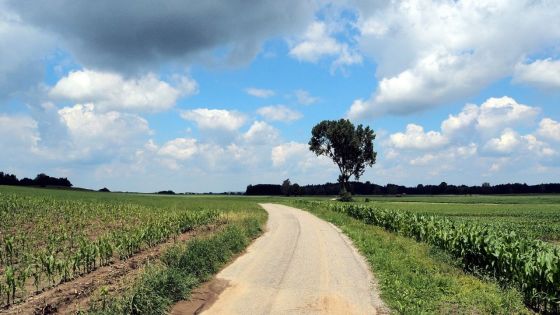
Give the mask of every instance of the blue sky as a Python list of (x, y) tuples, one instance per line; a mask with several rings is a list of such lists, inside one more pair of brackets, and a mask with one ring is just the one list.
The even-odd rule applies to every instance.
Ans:
[(307, 148), (311, 127), (322, 120), (344, 118), (370, 126), (377, 132), (378, 163), (360, 179), (382, 184), (393, 183), (408, 185), (447, 183), (468, 184), (518, 182), (558, 182), (560, 171), (560, 7), (558, 1), (457, 1), (445, 0), (359, 1), (313, 1), (207, 2), (167, 0), (157, 6), (150, 1), (78, 1), (62, 0), (38, 4), (33, 1), (0, 0), (0, 125), (0, 170), (31, 177), (40, 172), (69, 177), (76, 186), (131, 191), (243, 191), (249, 183), (278, 183), (287, 178), (302, 184), (334, 182), (338, 171), (328, 159), (314, 156)]

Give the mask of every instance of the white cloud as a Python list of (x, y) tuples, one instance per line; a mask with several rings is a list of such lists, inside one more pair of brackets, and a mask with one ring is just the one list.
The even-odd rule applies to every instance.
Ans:
[(311, 95), (309, 92), (301, 89), (297, 89), (299, 90), (294, 91), (294, 94), (298, 103), (302, 105), (311, 105), (318, 102), (320, 98)]
[(244, 115), (236, 111), (231, 111), (223, 109), (215, 109), (199, 108), (197, 109), (182, 111), (181, 116), (184, 120), (194, 121), (200, 129), (213, 130), (224, 130), (233, 131), (238, 129), (245, 123), (246, 119)]
[[(94, 154), (109, 155), (123, 149), (137, 145), (144, 142), (144, 137), (151, 133), (147, 121), (138, 115), (122, 113), (114, 111), (97, 113), (95, 105), (91, 104), (78, 104), (71, 107), (65, 107), (57, 111), (62, 123), (67, 128), (71, 141), (71, 148), (67, 157), (74, 159), (87, 158)], [(63, 155), (63, 151), (56, 154)]]
[(549, 58), (547, 59), (537, 60), (529, 64), (520, 63), (516, 65), (513, 80), (515, 82), (525, 83), (536, 86), (548, 89), (560, 88), (560, 60), (553, 60)]
[(290, 142), (281, 145), (275, 146), (272, 150), (271, 155), (271, 159), (273, 163), (273, 166), (280, 166), (286, 163), (289, 158), (294, 156), (299, 157), (304, 155), (309, 152), (308, 146), (306, 144), (294, 142)]
[(442, 147), (448, 143), (448, 139), (440, 133), (435, 131), (424, 132), (423, 127), (415, 124), (408, 124), (404, 133), (401, 132), (390, 135), (390, 145), (398, 149), (415, 149), (424, 150)]
[(552, 157), (557, 155), (557, 153), (549, 144), (539, 140), (533, 135), (530, 134), (523, 136), (523, 140), (525, 143), (526, 149), (530, 152), (540, 157)]
[(260, 98), (268, 98), (275, 95), (275, 93), (273, 90), (267, 89), (261, 89), (252, 87), (245, 89), (246, 93), (252, 96)]
[[(397, 178), (410, 184), (445, 181), (463, 184), (473, 180), (482, 181), (484, 176), (491, 177), (494, 182), (516, 182), (523, 178), (539, 182), (554, 181), (554, 174), (558, 175), (560, 154), (554, 145), (554, 137), (560, 124), (549, 118), (544, 118), (538, 124), (536, 118), (539, 113), (539, 108), (521, 104), (509, 97), (490, 98), (479, 106), (472, 104), (466, 105), (460, 113), (451, 115), (441, 123), (441, 130), (425, 131), (423, 127), (415, 124), (408, 124), (405, 130), (384, 136), (380, 134), (378, 138), (381, 164), (376, 167), (375, 174), (381, 174), (390, 182)], [(534, 176), (544, 167), (549, 170), (546, 179), (542, 175)], [(411, 176), (416, 180), (408, 181)]]
[(539, 128), (537, 132), (540, 135), (546, 138), (560, 142), (560, 122), (554, 120), (549, 118), (543, 118), (539, 124)]
[(243, 136), (244, 140), (250, 143), (259, 145), (264, 144), (270, 144), (275, 142), (279, 137), (279, 131), (265, 122), (259, 121), (255, 121), (251, 126), (247, 132)]
[(262, 107), (257, 110), (257, 113), (265, 118), (265, 119), (273, 121), (281, 121), (285, 122), (294, 121), (299, 119), (304, 116), (299, 112), (291, 109), (283, 105), (272, 105), (268, 106)]
[(500, 98), (490, 98), (479, 106), (471, 104), (466, 105), (458, 115), (449, 115), (448, 119), (444, 120), (441, 125), (442, 131), (446, 134), (455, 134), (461, 131), (465, 133), (474, 128), (485, 133), (490, 135), (507, 127), (512, 127), (522, 125), (531, 125), (540, 111), (538, 108), (518, 103), (517, 101), (509, 97), (505, 96)]
[(478, 118), (480, 112), (479, 107), (473, 104), (467, 104), (463, 109), (458, 115), (450, 115), (447, 119), (442, 122), (441, 127), (442, 131), (446, 134), (453, 134), (458, 131), (463, 130), (474, 124)]
[(480, 106), (480, 111), (476, 126), (481, 129), (495, 129), (506, 126), (512, 126), (522, 124), (527, 124), (533, 121), (539, 112), (539, 109), (518, 103), (513, 99), (509, 97), (504, 97), (500, 98), (490, 98)]
[(190, 138), (177, 138), (167, 142), (159, 149), (158, 154), (163, 156), (167, 156), (174, 159), (182, 160), (186, 160), (190, 158), (198, 152), (197, 140)]
[(362, 62), (362, 56), (354, 50), (346, 43), (342, 43), (336, 40), (332, 35), (327, 24), (321, 21), (315, 21), (309, 25), (307, 30), (302, 37), (297, 40), (295, 44), (290, 48), (289, 55), (298, 60), (315, 63), (325, 57), (337, 57), (333, 63), (333, 70), (341, 66), (359, 64)]
[(323, 156), (318, 157), (310, 151), (307, 144), (291, 141), (274, 146), (270, 152), (270, 158), (272, 162), (272, 166), (278, 171), (282, 171), (281, 178), (278, 178), (279, 182), (284, 179), (289, 177), (294, 183), (299, 177), (303, 176), (305, 180), (312, 183), (319, 182), (332, 181), (336, 178), (338, 170), (333, 162), (329, 159)]
[(333, 38), (329, 36), (326, 23), (315, 21), (308, 28), (300, 42), (291, 48), (289, 54), (298, 60), (310, 62), (317, 62), (322, 57), (326, 55), (337, 55), (340, 51), (340, 44)]
[(495, 0), (483, 2), (469, 1), (420, 1), (406, 0), (388, 2), (374, 10), (361, 10), (356, 24), (360, 31), (359, 41), (361, 50), (375, 60), (379, 85), (368, 100), (355, 100), (347, 115), (352, 118), (360, 119), (387, 114), (408, 114), (444, 104), (471, 95), (495, 81), (513, 74), (516, 64), (527, 55), (552, 47), (560, 38), (560, 21), (557, 17), (560, 13), (560, 3), (525, 0), (513, 2)]
[(66, 99), (81, 103), (95, 103), (97, 110), (147, 111), (154, 112), (166, 110), (174, 106), (176, 102), (180, 97), (194, 94), (198, 91), (197, 83), (189, 77), (176, 75), (172, 77), (174, 85), (158, 79), (155, 74), (149, 74), (133, 79), (126, 79), (117, 73), (103, 72), (86, 69), (71, 72), (65, 77), (59, 80), (51, 90), (50, 95), (55, 98)]
[(503, 154), (509, 154), (521, 144), (520, 136), (514, 131), (510, 129), (506, 129), (499, 138), (493, 138), (488, 141), (485, 146), (485, 149), (492, 152)]
[(0, 114), (0, 147), (2, 147), (4, 152), (2, 155), (10, 155), (10, 151), (22, 149), (32, 151), (36, 150), (40, 137), (38, 130), (38, 125), (36, 121), (30, 117), (26, 116), (12, 116), (4, 114)]
[(410, 162), (411, 165), (426, 165), (433, 161), (437, 159), (437, 156), (432, 154), (426, 154), (419, 157), (412, 159)]

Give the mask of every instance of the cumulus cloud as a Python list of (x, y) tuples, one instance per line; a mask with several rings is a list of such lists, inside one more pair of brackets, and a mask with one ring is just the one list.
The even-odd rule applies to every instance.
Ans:
[(294, 94), (298, 103), (302, 105), (311, 105), (318, 102), (320, 98), (311, 95), (308, 91), (300, 89), (294, 91)]
[(549, 58), (548, 59), (538, 60), (528, 64), (522, 63), (516, 65), (513, 80), (515, 82), (524, 83), (548, 89), (560, 88), (560, 60), (553, 60)]
[(158, 154), (164, 156), (168, 156), (180, 160), (186, 160), (190, 158), (198, 152), (197, 140), (190, 138), (177, 138), (167, 142), (159, 149)]
[(492, 152), (503, 154), (509, 154), (520, 145), (521, 141), (520, 140), (520, 136), (514, 131), (510, 129), (506, 129), (498, 138), (493, 138), (488, 141), (485, 146), (485, 149)]
[(315, 63), (325, 57), (334, 57), (333, 69), (342, 66), (362, 63), (362, 56), (356, 51), (350, 47), (347, 43), (337, 41), (332, 35), (326, 23), (321, 21), (315, 21), (309, 25), (305, 33), (290, 47), (289, 55), (298, 60)]
[(533, 123), (540, 111), (538, 108), (518, 103), (517, 101), (510, 97), (505, 96), (500, 98), (490, 98), (479, 106), (471, 104), (466, 105), (458, 115), (451, 115), (445, 120), (441, 124), (442, 131), (447, 134), (453, 134), (461, 131), (465, 132), (473, 128), (477, 129), (486, 133), (490, 133), (501, 130), (506, 127), (511, 127), (523, 125), (530, 125)]
[(257, 113), (265, 118), (265, 119), (273, 121), (279, 121), (288, 122), (298, 120), (304, 116), (299, 112), (291, 109), (283, 105), (272, 105), (268, 106), (262, 107), (257, 110)]
[(259, 51), (261, 42), (273, 36), (281, 36), (305, 28), (313, 17), (315, 6), (313, 1), (291, 0), (287, 1), (231, 2), (216, 1), (183, 1), (169, 0), (162, 2), (128, 0), (122, 1), (112, 1), (104, 0), (92, 2), (84, 1), (61, 0), (47, 3), (24, 0), (7, 0), (10, 7), (21, 15), (24, 21), (42, 29), (48, 30), (64, 39), (67, 45), (80, 61), (89, 66), (128, 70), (138, 68), (144, 68), (159, 62), (171, 60), (182, 60), (218, 47), (230, 49), (225, 60), (234, 63), (248, 62)]
[(560, 142), (560, 122), (554, 120), (549, 118), (543, 118), (539, 124), (539, 128), (537, 132), (540, 135), (546, 138)]
[(57, 111), (61, 121), (67, 129), (72, 142), (70, 150), (70, 158), (76, 159), (83, 158), (88, 158), (92, 155), (109, 155), (121, 149), (123, 146), (128, 147), (136, 145), (144, 142), (144, 137), (151, 133), (147, 121), (138, 115), (122, 113), (114, 111), (102, 112), (97, 112), (94, 104), (78, 104), (71, 107), (65, 107)]
[(153, 112), (166, 110), (174, 106), (176, 102), (180, 97), (194, 94), (198, 91), (197, 82), (185, 76), (176, 76), (172, 78), (176, 84), (175, 86), (160, 80), (153, 74), (149, 74), (133, 79), (126, 79), (116, 73), (102, 72), (86, 69), (71, 72), (66, 76), (59, 80), (49, 92), (50, 96), (59, 99), (65, 99), (81, 103), (94, 103), (98, 110), (148, 111)]
[(243, 139), (248, 142), (252, 144), (257, 144), (257, 145), (274, 143), (279, 137), (279, 131), (275, 128), (265, 122), (259, 121), (255, 121), (251, 126), (247, 132), (243, 134)]
[(556, 18), (560, 12), (560, 4), (551, 2), (526, 0), (513, 3), (501, 1), (480, 2), (458, 1), (411, 1), (388, 1), (384, 6), (378, 5), (377, 10), (363, 9), (358, 11), (358, 20), (356, 24), (360, 31), (359, 40), (361, 51), (375, 60), (379, 85), (369, 99), (357, 99), (351, 106), (347, 116), (356, 119), (360, 119), (387, 114), (403, 115), (424, 110), (473, 94), (496, 80), (512, 75), (518, 62), (527, 55), (548, 48), (560, 39), (560, 33), (551, 30), (560, 28), (560, 20)]
[(307, 144), (291, 141), (274, 146), (269, 152), (273, 167), (278, 170), (284, 170), (283, 175), (295, 180), (294, 176), (300, 176), (304, 173), (306, 178), (311, 174), (313, 174), (313, 178), (312, 182), (319, 182), (331, 180), (336, 177), (338, 170), (333, 162), (329, 159), (323, 156), (318, 157), (310, 151)]
[(182, 111), (181, 116), (184, 120), (194, 121), (200, 129), (207, 130), (221, 130), (234, 131), (240, 128), (246, 122), (246, 116), (236, 111), (231, 111), (223, 109), (217, 109), (199, 108), (197, 109)]
[(390, 142), (392, 146), (398, 149), (418, 149), (422, 150), (438, 148), (443, 146), (448, 143), (448, 139), (440, 133), (435, 131), (424, 132), (423, 127), (415, 124), (408, 124), (404, 133), (401, 132), (390, 135)]
[(275, 95), (275, 93), (273, 90), (267, 89), (262, 89), (251, 87), (252, 88), (248, 88), (245, 90), (247, 94), (255, 97), (262, 98), (268, 98)]
[(289, 142), (284, 144), (276, 146), (272, 149), (271, 155), (271, 159), (274, 166), (279, 166), (285, 164), (288, 159), (295, 156), (299, 157), (309, 152), (308, 147), (306, 144), (294, 142)]
[(384, 170), (398, 171), (404, 180), (413, 173), (416, 178), (426, 177), (447, 181), (454, 179), (463, 184), (465, 178), (473, 178), (471, 174), (481, 174), (481, 176), (495, 176), (499, 174), (503, 180), (511, 181), (520, 175), (520, 171), (534, 172), (538, 169), (557, 166), (560, 155), (553, 145), (554, 137), (560, 124), (549, 118), (543, 118), (538, 125), (535, 117), (540, 113), (537, 107), (521, 104), (509, 96), (500, 98), (490, 98), (478, 106), (474, 104), (467, 104), (460, 113), (451, 115), (441, 123), (441, 130), (425, 132), (422, 126), (415, 124), (407, 124), (405, 131), (389, 134), (384, 141), (380, 136), (382, 153), (379, 158), (385, 163)]

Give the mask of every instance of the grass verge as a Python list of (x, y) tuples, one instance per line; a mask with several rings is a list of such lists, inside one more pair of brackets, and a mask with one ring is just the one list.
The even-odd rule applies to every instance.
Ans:
[(391, 309), (401, 314), (481, 314), (525, 314), (530, 313), (523, 303), (522, 296), (516, 289), (502, 288), (492, 281), (486, 281), (464, 272), (454, 258), (442, 251), (423, 243), (388, 232), (379, 227), (369, 225), (343, 214), (319, 207), (306, 207), (308, 211), (340, 227), (344, 233), (350, 237), (358, 249), (366, 258), (378, 282), (382, 298)]
[(261, 233), (262, 220), (252, 218), (230, 224), (223, 230), (207, 238), (199, 238), (182, 245), (176, 245), (167, 250), (160, 262), (149, 267), (143, 273), (121, 297), (109, 297), (102, 289), (96, 301), (91, 304), (88, 314), (166, 314), (173, 303), (188, 297), (192, 289), (208, 279), (215, 273), (236, 254), (242, 251), (250, 242), (254, 238)]

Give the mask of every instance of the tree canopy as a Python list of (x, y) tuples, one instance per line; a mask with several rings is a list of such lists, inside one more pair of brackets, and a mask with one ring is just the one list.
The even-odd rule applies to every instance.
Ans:
[(374, 132), (369, 126), (363, 127), (361, 124), (356, 127), (347, 119), (342, 119), (338, 120), (325, 120), (314, 126), (312, 130), (312, 136), (309, 142), (309, 149), (318, 156), (327, 156), (338, 166), (340, 173), (338, 180), (341, 185), (341, 194), (346, 194), (348, 190), (347, 183), (353, 175), (357, 181), (362, 176), (366, 168), (375, 165), (377, 153), (374, 151), (373, 142), (376, 136)]

